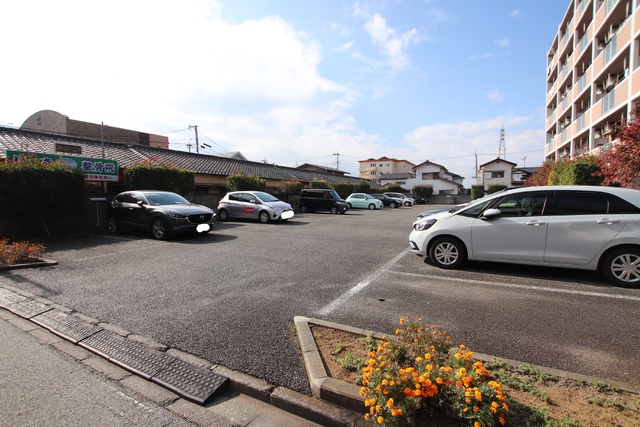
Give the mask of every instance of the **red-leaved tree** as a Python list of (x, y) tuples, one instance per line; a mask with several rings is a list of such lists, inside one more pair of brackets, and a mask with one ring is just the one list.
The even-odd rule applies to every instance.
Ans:
[(635, 120), (618, 129), (616, 136), (618, 142), (610, 145), (600, 154), (598, 164), (600, 168), (599, 175), (604, 177), (603, 185), (619, 185), (623, 187), (640, 188), (640, 120)]

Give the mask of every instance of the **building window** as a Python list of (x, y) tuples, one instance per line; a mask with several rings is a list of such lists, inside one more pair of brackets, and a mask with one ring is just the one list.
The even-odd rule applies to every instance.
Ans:
[(370, 167), (376, 167), (376, 163), (372, 163), (371, 162)]
[(504, 178), (504, 171), (491, 171), (491, 173), (490, 177), (493, 178)]

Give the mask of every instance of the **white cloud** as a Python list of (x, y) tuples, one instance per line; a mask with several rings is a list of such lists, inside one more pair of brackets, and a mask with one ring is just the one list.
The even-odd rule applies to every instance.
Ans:
[(500, 102), (505, 99), (504, 98), (504, 94), (499, 90), (493, 90), (485, 93), (488, 100), (492, 102)]
[(510, 47), (510, 40), (506, 38), (502, 38), (502, 39), (496, 41), (495, 44), (500, 47), (502, 48), (506, 48)]
[(509, 16), (513, 18), (520, 18), (524, 16), (524, 12), (522, 10), (518, 9), (514, 9), (509, 12)]
[(403, 69), (412, 62), (406, 52), (407, 47), (417, 42), (420, 38), (418, 33), (415, 28), (400, 34), (394, 29), (387, 26), (386, 20), (380, 14), (376, 13), (369, 19), (365, 25), (366, 30), (370, 36), (373, 44), (381, 49), (383, 55), (386, 59), (387, 64), (395, 69)]

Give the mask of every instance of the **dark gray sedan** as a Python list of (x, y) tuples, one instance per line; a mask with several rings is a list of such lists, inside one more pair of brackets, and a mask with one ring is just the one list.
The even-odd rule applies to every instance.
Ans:
[(117, 195), (107, 207), (107, 225), (109, 233), (116, 233), (123, 229), (134, 229), (151, 232), (154, 239), (165, 239), (176, 232), (206, 233), (214, 229), (215, 212), (204, 206), (191, 203), (178, 194), (162, 191), (127, 191)]

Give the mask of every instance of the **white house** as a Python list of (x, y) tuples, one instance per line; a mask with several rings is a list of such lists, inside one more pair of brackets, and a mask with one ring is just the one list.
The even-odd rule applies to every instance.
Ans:
[(513, 171), (516, 164), (501, 158), (497, 158), (480, 166), (480, 171), (482, 178), (484, 189), (487, 190), (489, 186), (495, 184), (504, 185), (508, 187), (512, 187)]
[(407, 180), (404, 188), (410, 189), (416, 185), (427, 185), (433, 187), (433, 195), (456, 195), (460, 194), (460, 189), (463, 188), (463, 177), (459, 175), (449, 172), (444, 166), (428, 161), (428, 160), (412, 168), (415, 174), (415, 178)]

